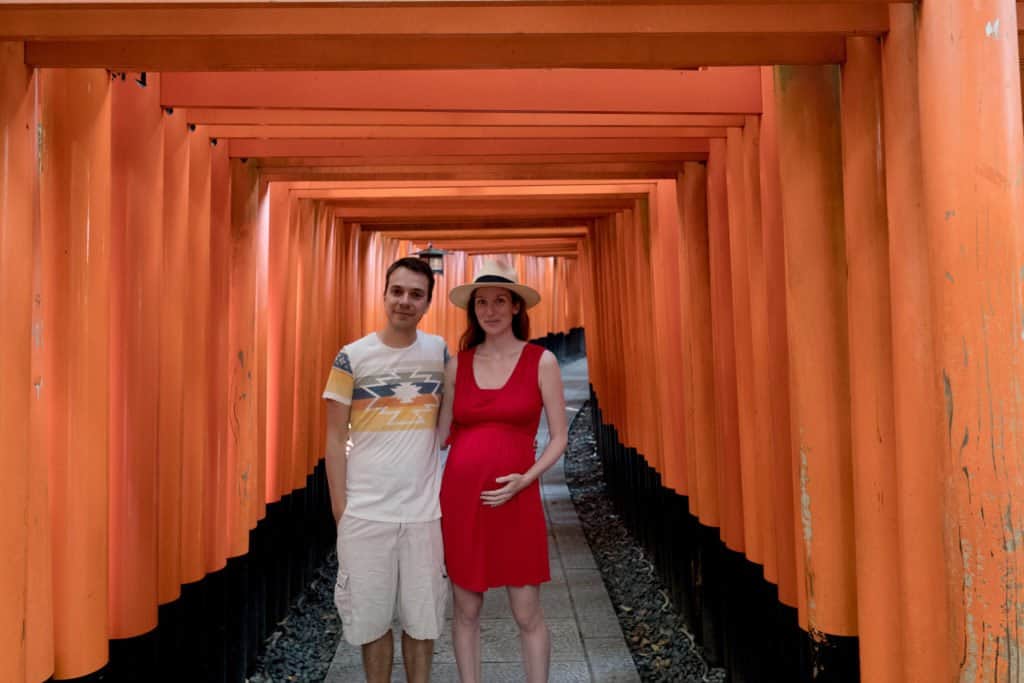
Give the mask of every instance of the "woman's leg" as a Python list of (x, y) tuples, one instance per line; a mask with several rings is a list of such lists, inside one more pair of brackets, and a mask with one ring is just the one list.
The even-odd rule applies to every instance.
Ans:
[(481, 683), (480, 627), (480, 613), (483, 602), (483, 593), (466, 590), (453, 583), (453, 646), (461, 683)]
[(509, 601), (520, 632), (522, 653), (527, 683), (548, 683), (550, 652), (550, 635), (545, 622), (540, 600), (540, 586), (534, 585), (519, 587), (508, 586)]

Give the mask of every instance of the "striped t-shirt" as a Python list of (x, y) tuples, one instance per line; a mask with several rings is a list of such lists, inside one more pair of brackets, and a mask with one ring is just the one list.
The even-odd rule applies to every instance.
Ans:
[(440, 404), (447, 351), (444, 339), (418, 331), (416, 341), (408, 347), (395, 348), (385, 345), (374, 332), (343, 347), (335, 359), (323, 394), (324, 398), (350, 405), (350, 450), (347, 463), (347, 497), (346, 514), (368, 520), (394, 522), (419, 522), (440, 518), (438, 495), (441, 471), (435, 431)]

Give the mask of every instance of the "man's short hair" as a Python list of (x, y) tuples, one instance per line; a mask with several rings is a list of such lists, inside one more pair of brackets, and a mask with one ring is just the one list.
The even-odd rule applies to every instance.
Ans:
[(386, 272), (385, 293), (386, 294), (392, 273), (399, 268), (403, 268), (424, 275), (428, 280), (427, 297), (428, 302), (432, 301), (432, 297), (435, 281), (435, 276), (428, 263), (424, 260), (417, 257), (408, 256), (397, 260), (390, 265)]

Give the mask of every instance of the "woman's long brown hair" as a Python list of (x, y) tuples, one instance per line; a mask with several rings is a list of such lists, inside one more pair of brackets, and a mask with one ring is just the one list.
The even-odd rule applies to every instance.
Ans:
[[(484, 341), (486, 334), (480, 324), (475, 312), (475, 289), (469, 297), (467, 308), (468, 325), (460, 339), (459, 346), (460, 350), (468, 350), (480, 344)], [(513, 333), (518, 340), (529, 341), (530, 324), (524, 299), (512, 290), (507, 290), (511, 298), (512, 304), (519, 304), (519, 311), (514, 316), (511, 324)]]

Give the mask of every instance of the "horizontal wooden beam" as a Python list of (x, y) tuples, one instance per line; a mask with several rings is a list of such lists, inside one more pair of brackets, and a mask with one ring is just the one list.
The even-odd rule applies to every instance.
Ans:
[[(368, 166), (322, 171), (318, 169), (290, 169), (286, 170), (268, 169), (260, 174), (267, 180), (314, 180), (347, 181), (386, 180), (394, 182), (409, 180), (431, 180), (448, 181), (460, 179), (519, 180), (618, 179), (674, 179), (684, 169), (681, 162), (626, 163), (584, 163), (556, 164), (552, 163), (491, 165), (478, 163), (459, 166), (452, 165), (432, 166), (417, 165), (403, 166)], [(707, 155), (695, 155), (693, 161), (703, 161)]]
[(394, 167), (407, 166), (455, 166), (485, 163), (489, 165), (514, 164), (558, 164), (573, 163), (577, 164), (628, 163), (683, 162), (705, 159), (707, 155), (699, 152), (638, 152), (633, 153), (579, 154), (521, 154), (487, 155), (485, 160), (478, 155), (403, 156), (382, 158), (378, 157), (269, 157), (248, 159), (247, 163), (255, 164), (266, 173), (281, 171), (305, 170), (329, 173), (335, 170), (345, 171), (368, 166)]
[(201, 125), (283, 125), (328, 126), (498, 126), (506, 127), (541, 126), (570, 126), (591, 127), (614, 126), (645, 127), (736, 127), (744, 125), (744, 116), (734, 114), (700, 114), (529, 112), (429, 111), (352, 110), (318, 109), (198, 108), (185, 110), (184, 115), (189, 122)]
[(888, 10), (884, 4), (817, 2), (813, 3), (685, 4), (659, 3), (631, 4), (451, 4), (394, 6), (385, 4), (334, 6), (229, 5), (125, 6), (0, 7), (0, 40), (203, 37), (282, 36), (303, 37), (388, 35), (409, 36), (436, 34), (454, 35), (573, 34), (678, 34), (682, 36), (729, 33), (805, 33), (880, 34), (888, 29)]
[(567, 202), (585, 200), (599, 201), (605, 198), (634, 200), (644, 198), (656, 187), (654, 183), (634, 182), (606, 183), (545, 183), (541, 184), (519, 183), (492, 184), (480, 183), (440, 184), (436, 185), (418, 184), (387, 186), (332, 186), (328, 183), (304, 183), (292, 182), (286, 188), (297, 197), (306, 198), (346, 200), (351, 205), (361, 204), (365, 205), (404, 204), (411, 206), (448, 204), (455, 207), (474, 202), (520, 202), (524, 199)]
[(332, 71), (205, 73), (161, 73), (161, 104), (168, 107), (451, 111), (497, 113), (614, 113), (755, 114), (761, 112), (760, 69), (748, 67), (711, 67), (696, 71), (640, 71), (624, 69), (599, 70), (571, 69), (562, 70), (524, 69), (400, 71)]
[(284, 157), (339, 157), (350, 156), (373, 157), (386, 164), (385, 156), (415, 156), (422, 157), (508, 155), (551, 154), (568, 155), (567, 162), (575, 154), (605, 154), (655, 152), (670, 153), (708, 153), (708, 140), (700, 138), (676, 138), (670, 139), (626, 138), (622, 139), (477, 139), (455, 140), (433, 139), (383, 140), (338, 140), (326, 139), (280, 140), (236, 139), (228, 140), (230, 156), (245, 158)]
[(588, 229), (584, 227), (568, 228), (504, 228), (484, 229), (467, 226), (463, 228), (430, 229), (429, 235), (425, 235), (423, 230), (392, 229), (382, 232), (385, 236), (397, 239), (418, 240), (438, 240), (445, 239), (474, 241), (505, 238), (512, 239), (556, 238), (576, 240), (586, 238)]
[(477, 139), (523, 139), (568, 138), (593, 139), (652, 138), (725, 138), (727, 129), (723, 127), (674, 126), (668, 127), (586, 126), (420, 126), (257, 125), (226, 125), (217, 124), (207, 126), (206, 133), (212, 138), (305, 139)]
[(361, 223), (362, 230), (391, 232), (398, 231), (405, 235), (410, 235), (410, 239), (424, 240), (430, 238), (423, 233), (428, 232), (432, 235), (438, 233), (448, 231), (455, 233), (463, 231), (511, 230), (515, 229), (562, 230), (571, 230), (574, 235), (587, 236), (588, 224), (572, 218), (543, 220), (498, 218), (491, 220), (458, 221), (447, 224), (438, 222), (433, 223), (428, 226), (413, 222), (404, 224), (394, 223), (379, 225), (372, 223)]
[(501, 215), (537, 218), (561, 218), (594, 219), (607, 216), (626, 207), (582, 207), (578, 208), (556, 207), (510, 207), (499, 212), (489, 207), (465, 207), (457, 209), (444, 208), (431, 210), (423, 209), (414, 213), (406, 209), (380, 209), (376, 210), (348, 208), (343, 206), (337, 206), (331, 208), (337, 217), (358, 222), (368, 221), (383, 223), (390, 221), (407, 222), (412, 219), (424, 222), (451, 222), (455, 220), (489, 218)]
[(845, 36), (835, 34), (755, 33), (700, 34), (696, 35), (605, 33), (591, 34), (344, 36), (269, 36), (170, 38), (48, 39), (25, 44), (25, 62), (34, 67), (101, 68), (120, 70), (177, 71), (290, 70), (393, 70), (529, 68), (554, 69), (578, 68), (695, 69), (710, 65), (825, 64), (845, 61)]

